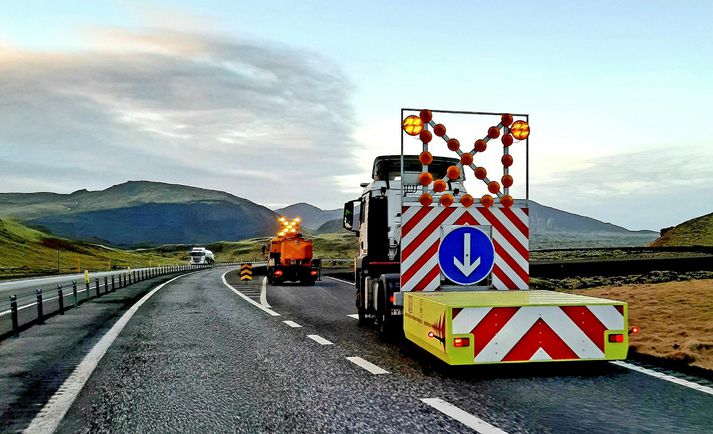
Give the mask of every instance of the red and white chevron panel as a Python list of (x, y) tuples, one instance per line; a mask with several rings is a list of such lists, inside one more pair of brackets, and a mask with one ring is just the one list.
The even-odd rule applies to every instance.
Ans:
[(425, 207), (419, 206), (404, 206), (402, 212), (401, 247), (401, 291), (434, 291), (439, 289), (441, 272), (438, 262), (438, 252), (441, 234), (440, 227), (444, 225), (492, 225), (492, 239), (495, 249), (495, 259), (492, 275), (492, 288), (499, 290), (529, 289), (529, 245), (528, 208), (474, 207), (450, 206), (452, 207), (434, 206)]
[(623, 330), (625, 326), (622, 305), (590, 305), (588, 306), (538, 306), (465, 308), (453, 310), (452, 334), (463, 334), (472, 333), (474, 337), (474, 362), (503, 362), (549, 360), (604, 359), (605, 330)]

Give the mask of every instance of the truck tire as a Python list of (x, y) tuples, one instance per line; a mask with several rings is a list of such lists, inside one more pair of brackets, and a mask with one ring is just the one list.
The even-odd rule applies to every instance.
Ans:
[(355, 298), (358, 317), (358, 326), (364, 326), (368, 324), (368, 321), (366, 317), (366, 310), (363, 305), (364, 295), (363, 293), (365, 276), (360, 272), (357, 273), (356, 288), (356, 294)]

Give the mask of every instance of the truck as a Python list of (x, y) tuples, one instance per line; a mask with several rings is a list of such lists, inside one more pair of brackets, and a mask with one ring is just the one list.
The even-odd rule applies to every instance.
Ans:
[[(524, 200), (511, 197), (513, 159), (510, 151), (513, 146), (529, 147), (529, 115), (519, 114), (402, 109), (401, 154), (376, 157), (371, 182), (361, 184), (363, 191), (358, 199), (345, 203), (343, 227), (358, 234), (359, 251), (354, 268), (355, 301), (360, 326), (376, 322), (380, 334), (385, 337), (402, 334), (407, 339), (450, 365), (471, 365), (554, 361), (621, 360), (626, 358), (628, 349), (628, 307), (624, 302), (551, 291), (529, 289), (529, 228), (527, 187)], [(486, 124), (493, 124), (469, 149), (446, 134), (446, 127), (433, 118), (447, 115), (485, 117)], [(489, 148), (502, 149), (502, 176), (499, 182), (490, 179), (480, 157), (496, 138), (502, 143)], [(474, 175), (476, 184), (484, 183), (488, 193), (477, 199), (465, 191), (466, 170)], [(431, 152), (437, 146), (455, 152), (456, 156), (434, 156)], [(418, 152), (405, 153), (405, 147), (417, 148)], [(526, 156), (519, 164), (527, 164)]]
[(285, 217), (279, 217), (280, 228), (278, 235), (271, 239), (268, 246), (267, 271), (268, 283), (275, 285), (279, 285), (286, 281), (299, 282), (304, 285), (313, 286), (321, 275), (321, 262), (313, 257), (313, 241), (304, 238), (300, 230), (300, 219), (296, 218), (290, 221)]
[(189, 253), (191, 265), (212, 265), (215, 261), (213, 252), (209, 250), (204, 247), (193, 247)]

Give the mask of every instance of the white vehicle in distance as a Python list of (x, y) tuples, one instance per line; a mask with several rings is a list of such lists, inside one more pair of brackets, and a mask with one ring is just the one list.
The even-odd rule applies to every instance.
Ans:
[(215, 261), (213, 252), (203, 247), (194, 247), (190, 253), (190, 265), (201, 265), (205, 264), (210, 265), (214, 263)]

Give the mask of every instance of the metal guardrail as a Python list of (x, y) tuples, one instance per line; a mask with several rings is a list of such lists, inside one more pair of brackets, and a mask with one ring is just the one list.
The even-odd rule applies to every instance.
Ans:
[[(50, 290), (36, 289), (34, 293), (19, 298), (16, 294), (9, 295), (9, 305), (7, 310), (0, 311), (0, 318), (10, 315), (11, 329), (9, 333), (0, 330), (0, 339), (9, 336), (19, 337), (21, 330), (37, 324), (44, 324), (46, 317), (58, 314), (63, 315), (67, 309), (79, 308), (81, 304), (126, 287), (130, 285), (157, 277), (196, 270), (238, 265), (243, 262), (222, 262), (209, 265), (177, 265), (146, 268), (137, 270), (129, 270), (108, 276), (103, 276), (103, 284), (98, 277), (94, 278), (93, 285), (91, 278), (84, 282), (80, 283), (75, 280), (71, 282), (71, 292), (65, 289), (61, 284), (57, 284), (56, 295), (52, 295)], [(34, 319), (20, 321), (20, 312), (33, 306), (36, 306), (37, 313)], [(45, 307), (54, 307), (54, 310), (46, 311)], [(56, 301), (56, 306), (51, 306), (50, 302)], [(253, 262), (253, 264), (259, 265), (261, 263)]]

